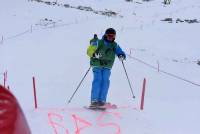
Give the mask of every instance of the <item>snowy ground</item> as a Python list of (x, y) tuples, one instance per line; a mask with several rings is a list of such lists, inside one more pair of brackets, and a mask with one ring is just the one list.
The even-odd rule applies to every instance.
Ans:
[[(199, 134), (200, 130), (199, 125), (200, 119), (199, 115), (200, 111), (200, 66), (196, 64), (200, 57), (199, 51), (200, 49), (199, 41), (200, 27), (200, 23), (190, 23), (185, 22), (179, 23), (169, 23), (161, 20), (168, 18), (185, 20), (186, 19), (196, 19), (200, 22), (200, 4), (199, 0), (182, 0), (172, 1), (171, 5), (163, 6), (162, 0), (153, 0), (149, 2), (142, 2), (142, 0), (133, 0), (133, 2), (125, 2), (125, 0), (58, 0), (58, 4), (68, 4), (75, 7), (82, 6), (92, 7), (95, 11), (102, 11), (111, 10), (119, 14), (115, 17), (109, 17), (96, 14), (92, 12), (59, 6), (54, 6), (34, 1), (20, 0), (3, 0), (0, 5), (0, 62), (0, 81), (3, 85), (3, 73), (7, 71), (7, 79), (6, 84), (15, 95), (19, 101), (25, 113), (33, 134), (65, 134), (69, 133), (84, 134), (106, 134), (110, 133), (123, 134)], [(107, 27), (114, 27), (117, 31), (117, 41), (120, 45), (129, 55), (125, 63), (133, 88), (136, 99), (131, 99), (131, 94), (122, 65), (117, 59), (112, 71), (110, 91), (107, 100), (118, 105), (120, 109), (104, 112), (97, 112), (85, 110), (82, 107), (89, 104), (90, 93), (92, 77), (92, 73), (90, 72), (70, 104), (67, 106), (67, 102), (85, 73), (89, 67), (89, 60), (86, 54), (86, 50), (90, 40), (95, 32), (100, 38)], [(142, 84), (144, 77), (147, 81), (145, 99), (145, 106), (143, 111), (139, 110)], [(34, 103), (32, 85), (32, 79), (33, 75), (36, 79), (38, 104), (39, 108), (34, 111)], [(157, 69), (159, 63), (159, 70)]]

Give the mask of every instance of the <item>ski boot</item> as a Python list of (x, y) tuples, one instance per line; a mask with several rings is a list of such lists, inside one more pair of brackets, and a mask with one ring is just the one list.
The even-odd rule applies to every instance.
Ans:
[(92, 101), (89, 107), (91, 109), (96, 109), (98, 106), (98, 102), (96, 101)]

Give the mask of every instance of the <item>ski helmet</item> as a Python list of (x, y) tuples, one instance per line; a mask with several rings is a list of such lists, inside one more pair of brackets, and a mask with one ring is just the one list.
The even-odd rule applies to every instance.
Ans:
[(94, 38), (98, 38), (97, 34), (94, 34)]
[(107, 28), (109, 29), (106, 29), (105, 34), (112, 34), (116, 35), (116, 33), (115, 29), (111, 28)]

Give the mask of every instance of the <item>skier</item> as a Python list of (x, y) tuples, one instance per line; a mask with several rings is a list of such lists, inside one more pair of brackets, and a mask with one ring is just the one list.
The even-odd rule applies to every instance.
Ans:
[(115, 60), (115, 55), (117, 55), (120, 61), (122, 61), (126, 59), (126, 56), (124, 52), (120, 47), (115, 41), (116, 33), (115, 29), (111, 28), (108, 28), (102, 38), (103, 39), (98, 39), (94, 42), (93, 43), (92, 41), (87, 50), (87, 54), (90, 58), (90, 64), (92, 67), (93, 73), (93, 77), (91, 93), (91, 103), (89, 107), (91, 108), (95, 108), (102, 107), (106, 104), (106, 100), (109, 87), (110, 83), (110, 81), (109, 79), (111, 74), (111, 70)]
[(164, 0), (164, 4), (166, 5), (171, 3), (171, 0)]
[(98, 39), (97, 33), (96, 35), (95, 33), (93, 39), (90, 40), (90, 44), (92, 44), (92, 43), (97, 41)]

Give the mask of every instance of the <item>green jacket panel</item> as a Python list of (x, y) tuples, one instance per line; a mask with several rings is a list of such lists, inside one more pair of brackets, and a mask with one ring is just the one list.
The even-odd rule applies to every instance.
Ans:
[(98, 59), (93, 57), (90, 58), (90, 62), (91, 66), (100, 67), (112, 68), (113, 64), (114, 64), (115, 56), (115, 51), (117, 44), (115, 42), (107, 44), (104, 44), (104, 40), (98, 40), (98, 46), (95, 52), (98, 53), (99, 53), (103, 56)]

